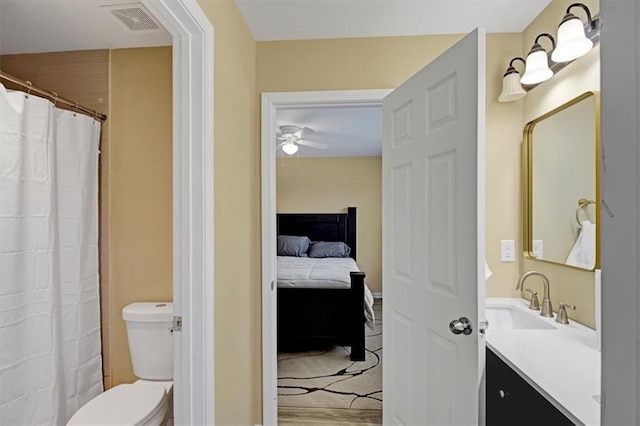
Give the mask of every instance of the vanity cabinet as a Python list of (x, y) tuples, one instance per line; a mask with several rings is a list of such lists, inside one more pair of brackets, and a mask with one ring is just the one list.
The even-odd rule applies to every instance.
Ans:
[(570, 425), (574, 424), (521, 377), (489, 349), (487, 349), (486, 364), (486, 425), (534, 425), (539, 426), (546, 425)]

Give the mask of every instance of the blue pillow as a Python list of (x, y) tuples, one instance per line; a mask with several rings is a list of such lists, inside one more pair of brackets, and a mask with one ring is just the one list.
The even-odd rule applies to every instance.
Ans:
[(314, 258), (325, 258), (329, 257), (340, 258), (344, 258), (349, 257), (351, 250), (349, 246), (343, 242), (326, 242), (320, 241), (318, 242), (314, 242), (312, 243), (308, 253), (309, 257)]
[(299, 236), (279, 235), (277, 238), (277, 256), (284, 256), (307, 257), (307, 252), (309, 248), (310, 242), (309, 238), (305, 236)]

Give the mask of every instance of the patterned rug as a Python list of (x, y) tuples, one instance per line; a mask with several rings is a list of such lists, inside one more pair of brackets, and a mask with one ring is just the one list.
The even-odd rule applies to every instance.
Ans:
[(375, 318), (375, 330), (366, 329), (366, 360), (361, 362), (354, 362), (349, 359), (350, 347), (336, 346), (324, 351), (314, 351), (294, 353), (278, 353), (278, 406), (283, 407), (313, 407), (336, 408), (373, 409), (382, 410), (382, 299), (376, 299), (374, 304)]

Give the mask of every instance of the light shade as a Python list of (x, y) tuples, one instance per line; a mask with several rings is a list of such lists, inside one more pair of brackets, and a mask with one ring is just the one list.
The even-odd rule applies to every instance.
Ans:
[(547, 54), (543, 49), (537, 50), (532, 49), (532, 50), (527, 57), (526, 62), (526, 67), (525, 72), (520, 81), (523, 84), (531, 85), (543, 82), (549, 79), (553, 76), (553, 72), (549, 67)]
[(296, 153), (299, 149), (297, 145), (292, 141), (288, 142), (282, 146), (282, 150), (288, 155), (292, 155)]
[(568, 62), (576, 59), (588, 53), (593, 47), (593, 42), (586, 37), (584, 26), (581, 20), (573, 14), (567, 14), (560, 25), (557, 34), (558, 44), (551, 56), (554, 62)]
[(503, 85), (502, 92), (497, 100), (500, 102), (510, 102), (515, 101), (521, 99), (526, 96), (526, 92), (523, 88), (520, 82), (520, 74), (515, 70), (506, 74), (503, 78)]

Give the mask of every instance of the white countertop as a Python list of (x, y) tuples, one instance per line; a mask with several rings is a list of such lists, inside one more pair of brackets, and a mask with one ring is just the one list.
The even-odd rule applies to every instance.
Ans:
[(508, 329), (500, 329), (489, 324), (486, 334), (487, 346), (573, 422), (588, 425), (600, 425), (600, 405), (593, 396), (599, 399), (601, 386), (601, 354), (597, 349), (597, 337), (595, 331), (571, 320), (569, 325), (556, 323), (554, 318), (539, 317), (539, 311), (528, 310), (529, 303), (526, 299), (510, 298), (486, 298), (486, 306), (513, 306), (554, 326), (554, 330)]

